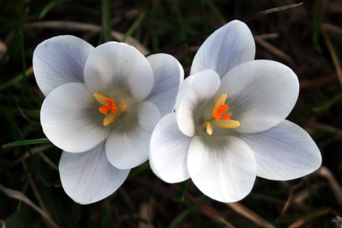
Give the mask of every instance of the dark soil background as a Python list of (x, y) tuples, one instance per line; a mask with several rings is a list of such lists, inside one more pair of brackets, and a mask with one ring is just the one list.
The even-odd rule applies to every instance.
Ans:
[[(85, 228), (136, 227), (140, 228), (151, 227), (163, 228), (167, 227), (192, 228), (203, 227), (292, 227), (319, 228), (342, 227), (342, 90), (342, 0), (306, 0), (303, 4), (285, 10), (279, 7), (301, 3), (293, 0), (234, 0), (150, 0), (144, 1), (96, 0), (0, 0), (0, 128), (0, 192), (0, 228), (80, 227)], [(32, 71), (32, 55), (35, 48), (42, 41), (57, 35), (70, 34), (80, 37), (95, 46), (110, 40), (125, 41), (135, 46), (146, 55), (158, 52), (168, 53), (176, 57), (184, 67), (185, 75), (188, 75), (193, 57), (199, 47), (211, 32), (233, 19), (245, 20), (254, 34), (257, 46), (256, 59), (272, 59), (290, 66), (298, 76), (301, 86), (298, 102), (289, 119), (307, 130), (320, 148), (323, 159), (322, 167), (311, 175), (288, 182), (271, 181), (258, 178), (250, 195), (240, 202), (232, 204), (219, 203), (204, 196), (191, 181), (173, 185), (165, 184), (151, 172), (147, 163), (133, 170), (130, 176), (118, 191), (106, 199), (90, 205), (82, 206), (75, 203), (66, 195), (61, 187), (57, 168), (61, 151), (46, 141), (39, 122), (39, 110), (44, 98), (35, 82)], [(17, 141), (39, 139), (28, 145), (19, 145)], [(11, 142), (17, 142), (12, 145), (4, 145)]]

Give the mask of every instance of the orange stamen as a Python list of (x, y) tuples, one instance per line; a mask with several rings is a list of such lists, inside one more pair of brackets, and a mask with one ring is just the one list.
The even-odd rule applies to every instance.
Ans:
[(109, 98), (97, 92), (93, 94), (94, 99), (104, 106), (99, 107), (99, 111), (105, 115), (107, 115), (106, 116), (103, 121), (103, 125), (106, 126), (107, 126), (113, 122), (121, 113), (126, 111), (127, 109), (126, 103), (122, 102), (117, 107), (114, 101), (114, 98)]
[(112, 113), (116, 113), (117, 112), (117, 108), (114, 102), (114, 98), (108, 98), (104, 100), (108, 103), (108, 106), (103, 106), (99, 108), (99, 111), (104, 114), (107, 115), (108, 111), (112, 111)]
[(225, 114), (221, 114), (224, 112), (228, 110), (229, 108), (229, 106), (224, 104), (218, 106), (218, 110), (213, 110), (213, 113), (214, 117), (217, 121), (221, 118), (226, 119), (224, 120), (228, 120), (230, 118), (231, 114), (232, 113)]
[[(229, 110), (229, 106), (225, 104), (225, 102), (228, 96), (227, 94), (221, 94), (214, 104), (213, 108), (209, 114), (213, 114), (212, 115), (207, 121), (205, 121), (206, 128), (206, 132), (211, 136), (213, 132), (213, 128), (211, 123), (216, 120), (216, 127), (225, 128), (235, 128), (239, 126), (240, 126), (240, 122), (235, 120), (230, 120), (232, 113), (228, 113), (224, 114), (223, 113)], [(222, 118), (224, 120), (219, 120)]]
[(112, 109), (108, 106), (103, 106), (99, 108), (99, 111), (104, 114), (107, 115), (108, 111), (109, 111)]

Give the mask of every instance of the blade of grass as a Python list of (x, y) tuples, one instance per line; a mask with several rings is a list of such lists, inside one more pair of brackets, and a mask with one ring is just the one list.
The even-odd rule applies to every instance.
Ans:
[(148, 162), (146, 162), (141, 165), (137, 167), (132, 170), (131, 171), (128, 178), (131, 178), (139, 174), (140, 173), (145, 171), (149, 169), (150, 167)]
[(182, 223), (187, 216), (194, 210), (194, 207), (191, 207), (181, 212), (171, 223), (168, 227), (169, 228), (174, 228), (178, 225)]
[(20, 32), (21, 44), (21, 52), (22, 70), (22, 83), (21, 96), (24, 97), (27, 91), (27, 83), (26, 66), (25, 50), (24, 41), (24, 37), (23, 32)]
[(43, 144), (50, 143), (50, 141), (46, 138), (39, 138), (41, 139), (36, 139), (24, 140), (16, 141), (8, 143), (3, 145), (2, 148), (13, 147), (27, 145)]
[(111, 33), (110, 12), (110, 0), (102, 0), (102, 5), (101, 9), (102, 15), (102, 28), (101, 26), (102, 32), (102, 37), (105, 42), (111, 41), (112, 39)]
[(214, 1), (210, 0), (207, 0), (205, 1), (209, 7), (214, 13), (216, 17), (217, 17), (221, 24), (226, 24), (227, 22), (223, 16), (220, 11), (215, 4)]
[(325, 104), (321, 106), (314, 108), (313, 110), (316, 112), (325, 110), (329, 108), (336, 103), (340, 101), (342, 101), (342, 94), (338, 94), (329, 101)]
[(184, 22), (181, 14), (179, 8), (179, 1), (174, 1), (174, 8), (177, 18), (178, 23), (180, 28), (181, 40), (185, 40), (187, 36), (186, 35), (185, 27), (184, 26)]
[(322, 5), (322, 1), (320, 0), (316, 0), (314, 5), (314, 9), (312, 25), (312, 41), (316, 49), (320, 54), (322, 50), (321, 50), (319, 37), (320, 25), (321, 11)]
[[(1, 85), (0, 86), (0, 91), (9, 87), (18, 82), (22, 80), (24, 76), (22, 75), (24, 74), (19, 74), (21, 75), (18, 75), (12, 79), (6, 82)], [(33, 68), (31, 67), (25, 71), (25, 73), (26, 77), (34, 75), (33, 74)]]
[(181, 201), (183, 202), (186, 196), (188, 189), (190, 181), (189, 180), (185, 181), (182, 185), (182, 189), (181, 187), (182, 194)]
[(55, 1), (50, 1), (42, 10), (39, 15), (39, 19), (41, 19), (45, 17), (54, 7), (62, 3), (66, 2), (66, 0), (53, 0)]
[(122, 42), (125, 42), (128, 37), (132, 35), (132, 34), (139, 26), (145, 17), (146, 15), (146, 10), (144, 10), (135, 21), (130, 27), (127, 31), (122, 39)]

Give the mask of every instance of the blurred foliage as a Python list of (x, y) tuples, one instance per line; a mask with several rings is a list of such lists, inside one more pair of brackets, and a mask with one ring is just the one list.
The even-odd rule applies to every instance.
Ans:
[[(0, 145), (8, 144), (0, 149), (0, 227), (12, 228), (21, 227), (37, 228), (54, 226), (49, 221), (26, 203), (15, 198), (24, 196), (46, 213), (58, 227), (140, 227), (230, 227), (258, 227), (256, 223), (224, 204), (213, 201), (202, 195), (190, 181), (183, 184), (169, 185), (162, 182), (150, 171), (147, 163), (135, 169), (120, 189), (107, 199), (91, 205), (83, 206), (74, 203), (64, 192), (61, 186), (57, 166), (62, 151), (45, 141), (39, 120), (39, 110), (44, 98), (37, 86), (32, 73), (32, 57), (35, 47), (44, 40), (57, 35), (71, 34), (86, 40), (95, 46), (109, 40), (128, 41), (132, 37), (151, 53), (166, 52), (176, 57), (183, 65), (187, 76), (194, 55), (199, 46), (212, 31), (233, 19), (242, 19), (271, 8), (297, 3), (291, 0), (272, 1), (268, 0), (245, 0), (241, 1), (225, 0), (152, 0), (146, 1), (72, 0), (0, 0)], [(241, 203), (276, 227), (314, 227), (340, 227), (342, 207), (337, 191), (342, 182), (342, 114), (341, 85), (336, 68), (341, 67), (342, 57), (342, 2), (338, 0), (307, 1), (295, 8), (255, 18), (247, 22), (257, 40), (257, 59), (273, 59), (288, 65), (296, 72), (301, 83), (301, 93), (297, 104), (289, 118), (307, 130), (321, 149), (324, 169), (329, 171), (330, 176), (321, 171), (297, 180), (282, 182), (270, 181), (258, 178), (252, 192)], [(322, 36), (322, 23), (328, 26), (325, 31), (340, 62), (334, 64), (326, 41)], [(8, 195), (4, 189), (15, 190), (14, 195)], [(284, 209), (286, 202), (291, 203)]]

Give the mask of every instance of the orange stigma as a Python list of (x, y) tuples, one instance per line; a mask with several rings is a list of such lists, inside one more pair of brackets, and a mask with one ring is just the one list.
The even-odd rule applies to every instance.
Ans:
[(213, 114), (214, 118), (218, 121), (221, 117), (222, 118), (226, 120), (229, 120), (231, 115), (231, 113), (225, 114), (221, 114), (224, 112), (228, 110), (229, 108), (229, 106), (224, 104), (223, 105), (219, 105), (217, 111), (215, 110), (213, 110)]
[(122, 102), (117, 106), (114, 101), (114, 98), (109, 98), (97, 92), (96, 91), (93, 95), (93, 96), (97, 102), (103, 105), (104, 106), (99, 107), (99, 111), (106, 116), (103, 121), (103, 125), (106, 126), (107, 126), (114, 122), (117, 117), (122, 113), (126, 111), (127, 107), (125, 103), (123, 102)]
[(212, 122), (216, 121), (216, 127), (225, 128), (235, 128), (239, 126), (240, 126), (240, 122), (236, 120), (230, 120), (232, 113), (224, 113), (229, 110), (229, 106), (225, 104), (226, 100), (228, 96), (227, 94), (221, 94), (214, 104), (213, 108), (209, 114), (212, 114), (212, 117), (206, 121), (205, 120), (206, 132), (210, 135), (212, 135), (213, 131), (213, 129)]

